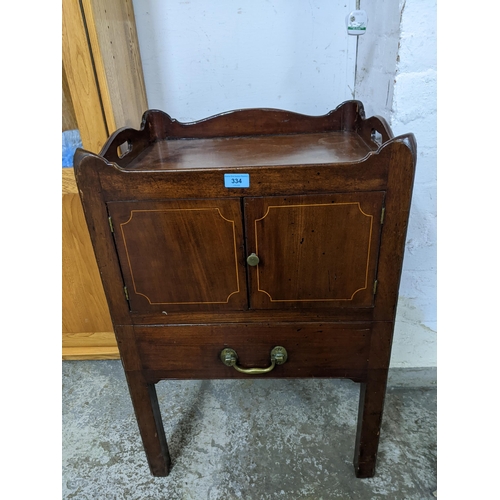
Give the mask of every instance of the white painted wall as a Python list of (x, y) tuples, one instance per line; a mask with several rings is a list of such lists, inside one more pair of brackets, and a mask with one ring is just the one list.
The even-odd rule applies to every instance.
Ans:
[(393, 94), (394, 84), (398, 54), (400, 30), (400, 15), (399, 0), (361, 0), (360, 7), (368, 13), (368, 25), (366, 34), (359, 37), (355, 85), (355, 97), (364, 103), (366, 116), (380, 115), (390, 122), (392, 114)]
[(327, 0), (222, 0), (211, 2), (200, 0), (172, 1), (133, 0), (149, 105), (163, 110), (181, 121), (192, 121), (228, 110), (249, 107), (275, 107), (310, 114), (323, 114), (345, 100), (355, 97), (364, 103), (367, 116), (381, 115), (391, 123), (395, 135), (411, 132), (415, 134), (418, 146), (417, 172), (409, 226), (391, 363), (393, 367), (436, 367), (436, 16), (436, 0), (361, 0), (361, 7), (368, 12), (368, 29), (356, 45), (356, 38), (345, 35), (345, 14), (354, 8), (355, 1), (336, 2)]
[(253, 107), (274, 107), (315, 115), (322, 115), (353, 96), (356, 47), (356, 39), (346, 35), (345, 18), (349, 7), (354, 8), (356, 0), (216, 0), (171, 0), (167, 2), (151, 0), (133, 0), (149, 107), (163, 110), (180, 121), (192, 121), (233, 109)]

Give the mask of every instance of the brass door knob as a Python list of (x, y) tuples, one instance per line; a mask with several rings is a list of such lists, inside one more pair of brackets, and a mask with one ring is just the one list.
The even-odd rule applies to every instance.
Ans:
[(248, 265), (252, 266), (256, 266), (259, 262), (259, 257), (254, 253), (252, 253), (247, 257), (247, 261)]

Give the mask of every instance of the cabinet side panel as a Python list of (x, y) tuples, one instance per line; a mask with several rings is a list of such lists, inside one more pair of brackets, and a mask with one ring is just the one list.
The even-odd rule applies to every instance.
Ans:
[(130, 324), (129, 308), (124, 291), (122, 278), (104, 199), (101, 191), (100, 176), (102, 169), (107, 167), (99, 158), (91, 154), (80, 155), (77, 150), (75, 166), (75, 175), (86, 220), (110, 313), (113, 325)]
[(413, 135), (409, 135), (409, 142), (397, 141), (389, 145), (391, 152), (386, 200), (385, 219), (382, 227), (377, 292), (375, 299), (374, 319), (381, 321), (394, 321), (395, 317), (405, 246), (414, 178), (416, 153)]

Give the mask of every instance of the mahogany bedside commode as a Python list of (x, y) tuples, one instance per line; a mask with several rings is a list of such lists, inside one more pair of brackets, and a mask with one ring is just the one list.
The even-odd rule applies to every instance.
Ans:
[(271, 109), (236, 110), (185, 125), (154, 109), (145, 113), (140, 130), (125, 128), (114, 132), (99, 155), (80, 150), (75, 153), (75, 175), (104, 287), (131, 396), (150, 469), (156, 477), (169, 473), (170, 459), (154, 385), (162, 379), (211, 379), (261, 377), (322, 377), (349, 378), (361, 384), (359, 412), (354, 461), (357, 477), (372, 477), (375, 468), (416, 160), (416, 141), (411, 133), (394, 138), (388, 124), (378, 116), (365, 119), (362, 103), (348, 100), (327, 115), (315, 117)]

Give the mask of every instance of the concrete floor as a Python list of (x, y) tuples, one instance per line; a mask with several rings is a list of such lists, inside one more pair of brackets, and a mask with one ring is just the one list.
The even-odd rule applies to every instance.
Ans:
[(284, 499), (290, 500), (365, 499), (433, 499), (436, 486), (436, 386), (416, 387), (388, 387), (376, 476), (371, 479), (355, 479), (352, 465), (359, 393), (359, 385), (347, 380), (321, 380), (163, 381), (157, 385), (158, 397), (174, 467), (167, 478), (155, 478), (149, 473), (120, 361), (65, 361), (63, 365), (63, 453), (62, 490), (64, 499), (93, 500), (121, 499), (210, 500), (249, 499), (253, 500)]

